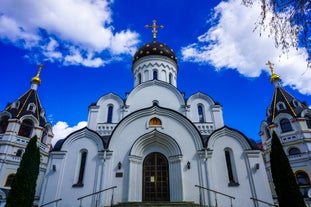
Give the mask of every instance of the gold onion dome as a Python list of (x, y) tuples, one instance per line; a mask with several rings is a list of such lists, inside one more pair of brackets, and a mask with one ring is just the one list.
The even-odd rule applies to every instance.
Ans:
[(269, 61), (265, 64), (268, 65), (271, 71), (271, 73), (270, 82), (273, 83), (276, 81), (280, 81), (281, 80), (280, 76), (274, 73), (274, 69), (273, 68), (274, 64)]
[(152, 25), (145, 25), (146, 28), (151, 28), (152, 30), (153, 37), (153, 41), (149, 43), (145, 44), (135, 52), (133, 59), (133, 64), (138, 60), (143, 57), (145, 57), (151, 55), (158, 55), (167, 57), (171, 59), (177, 63), (177, 58), (173, 50), (168, 46), (167, 45), (156, 41), (157, 37), (157, 29), (161, 29), (165, 27), (162, 25), (157, 25), (156, 22), (158, 21), (154, 20)]
[(35, 76), (31, 79), (31, 83), (35, 83), (39, 85), (41, 84), (40, 74), (42, 69), (42, 68), (46, 67), (42, 64), (40, 64), (36, 67), (38, 68), (38, 72), (37, 72), (36, 76)]

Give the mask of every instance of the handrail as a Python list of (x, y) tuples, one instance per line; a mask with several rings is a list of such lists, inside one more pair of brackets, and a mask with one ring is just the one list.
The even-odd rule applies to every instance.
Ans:
[(90, 196), (95, 195), (108, 190), (112, 189), (117, 188), (117, 186), (113, 186), (108, 188), (92, 193), (87, 195), (77, 198), (77, 200), (80, 200), (80, 206), (82, 206), (82, 199), (83, 199)]
[(218, 191), (207, 188), (202, 186), (196, 185), (194, 186), (200, 188), (201, 188), (215, 193), (215, 203), (216, 207), (218, 206), (217, 201), (217, 199), (216, 194), (219, 194), (230, 198), (230, 203), (231, 207), (233, 206), (232, 203), (232, 199), (234, 199), (236, 198), (232, 196), (224, 193), (222, 193)]
[(40, 205), (40, 207), (47, 206), (48, 205), (56, 202), (56, 206), (57, 206), (57, 202), (63, 200), (61, 198), (56, 200)]
[(236, 198), (227, 194), (225, 194), (215, 190), (209, 189), (208, 188), (197, 185), (194, 186), (200, 188), (201, 188), (209, 191), (223, 195), (229, 197), (233, 199), (234, 199)]
[(262, 200), (255, 198), (251, 197), (250, 199), (263, 203), (267, 204), (268, 205), (278, 207), (278, 205), (276, 204), (272, 204)]
[(118, 187), (116, 186), (112, 186), (114, 187), (105, 188), (107, 189), (102, 190), (89, 194), (88, 195), (77, 198), (77, 200), (84, 199), (82, 198), (88, 197), (92, 195), (94, 195), (108, 190), (113, 189)]

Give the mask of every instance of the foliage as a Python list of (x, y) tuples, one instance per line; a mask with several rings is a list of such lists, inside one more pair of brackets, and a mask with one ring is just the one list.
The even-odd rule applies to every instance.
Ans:
[[(274, 37), (276, 47), (281, 47), (284, 51), (288, 51), (290, 47), (304, 47), (306, 50), (308, 55), (307, 59), (310, 67), (311, 57), (311, 4), (310, 0), (242, 0), (244, 5), (249, 6), (258, 1), (262, 4), (262, 8), (259, 20), (257, 23), (257, 28), (260, 28), (260, 31), (268, 30), (271, 36)], [(265, 24), (267, 20), (268, 24)], [(269, 15), (273, 15), (270, 17)]]
[(39, 173), (40, 157), (40, 153), (39, 149), (37, 145), (37, 138), (35, 135), (29, 142), (26, 148), (19, 167), (15, 176), (12, 183), (6, 203), (6, 207), (31, 207), (33, 203), (35, 194), (36, 185), (36, 181)]
[(281, 143), (275, 131), (273, 131), (272, 138), (272, 143), (270, 157), (271, 168), (272, 176), (274, 184), (280, 207), (286, 207), (291, 206), (300, 207), (304, 207), (306, 206), (298, 185), (294, 174), (289, 163), (289, 161), (284, 151)]

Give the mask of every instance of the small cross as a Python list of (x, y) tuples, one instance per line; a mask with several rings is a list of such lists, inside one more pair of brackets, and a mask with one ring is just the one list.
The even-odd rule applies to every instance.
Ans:
[(156, 20), (153, 20), (153, 24), (151, 26), (149, 25), (145, 25), (146, 28), (152, 28), (153, 38), (155, 40), (156, 40), (157, 28), (161, 28), (161, 29), (165, 27), (162, 25), (158, 25), (156, 24)]
[(274, 64), (269, 61), (266, 63), (267, 67), (268, 65), (272, 73), (274, 73), (273, 68)]

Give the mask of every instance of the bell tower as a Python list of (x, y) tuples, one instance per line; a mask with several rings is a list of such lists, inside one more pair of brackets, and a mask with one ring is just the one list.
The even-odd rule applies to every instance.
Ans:
[(39, 147), (41, 157), (40, 170), (38, 178), (38, 183), (36, 191), (36, 197), (40, 196), (40, 191), (44, 175), (47, 168), (48, 158), (48, 154), (51, 148), (51, 140), (53, 137), (52, 128), (51, 124), (46, 121), (45, 111), (40, 102), (37, 90), (41, 83), (40, 74), (45, 65), (41, 64), (37, 66), (38, 72), (30, 81), (31, 85), (29, 90), (28, 90), (22, 95), (11, 103), (8, 104), (4, 110), (0, 112), (0, 189), (5, 196), (10, 189), (11, 184), (19, 165), (27, 145), (30, 139), (35, 136), (38, 138), (37, 143)]

